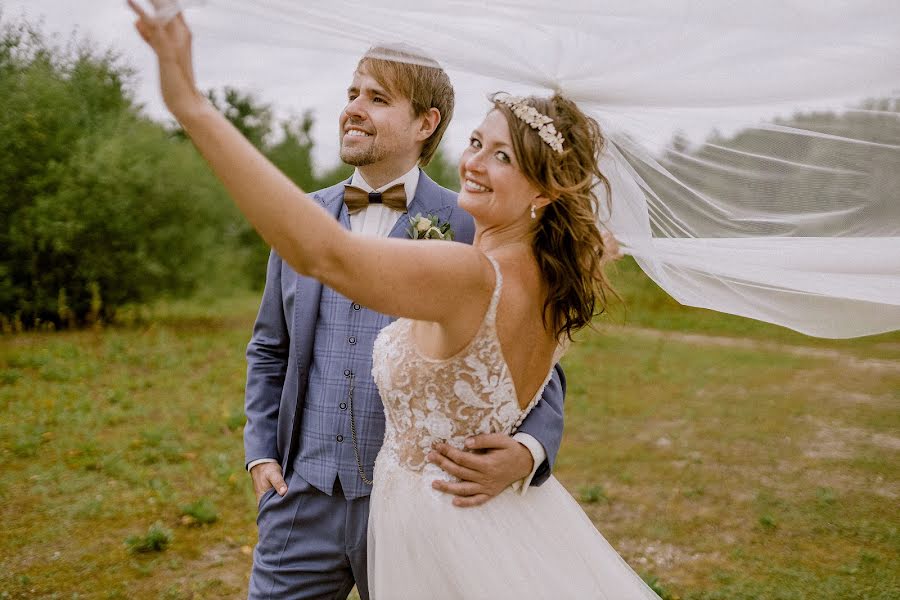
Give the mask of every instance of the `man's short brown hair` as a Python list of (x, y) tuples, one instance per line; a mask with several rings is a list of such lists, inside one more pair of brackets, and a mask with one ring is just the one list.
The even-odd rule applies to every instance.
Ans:
[(436, 108), (440, 114), (441, 120), (432, 135), (425, 141), (418, 161), (420, 166), (427, 166), (437, 150), (443, 135), (453, 115), (454, 103), (454, 90), (447, 74), (436, 61), (411, 47), (398, 47), (376, 46), (368, 50), (357, 65), (357, 72), (363, 69), (391, 94), (400, 95), (410, 100), (415, 117), (423, 115), (432, 108)]

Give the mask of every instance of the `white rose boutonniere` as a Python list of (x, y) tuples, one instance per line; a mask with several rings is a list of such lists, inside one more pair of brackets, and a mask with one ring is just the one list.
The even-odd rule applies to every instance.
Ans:
[(435, 239), (447, 241), (451, 241), (455, 238), (449, 222), (442, 222), (436, 216), (432, 215), (423, 216), (419, 213), (414, 217), (409, 217), (410, 226), (407, 231), (411, 239)]

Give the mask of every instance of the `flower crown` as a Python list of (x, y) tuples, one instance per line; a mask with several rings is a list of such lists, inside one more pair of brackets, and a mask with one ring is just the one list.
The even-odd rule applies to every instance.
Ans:
[(540, 138), (552, 149), (559, 154), (563, 154), (563, 137), (555, 128), (552, 118), (539, 112), (536, 108), (527, 103), (525, 98), (503, 94), (495, 97), (494, 101), (508, 106), (515, 116), (537, 131)]

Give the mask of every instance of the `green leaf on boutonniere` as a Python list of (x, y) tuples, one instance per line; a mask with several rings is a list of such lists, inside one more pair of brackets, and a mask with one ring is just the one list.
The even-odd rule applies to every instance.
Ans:
[(449, 222), (441, 222), (437, 216), (430, 214), (424, 217), (419, 213), (413, 217), (409, 217), (410, 224), (406, 231), (411, 239), (436, 239), (448, 241), (453, 241), (453, 232)]

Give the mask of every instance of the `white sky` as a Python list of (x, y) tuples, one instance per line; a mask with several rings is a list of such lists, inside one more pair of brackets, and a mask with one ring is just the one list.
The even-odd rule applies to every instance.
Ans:
[[(187, 17), (194, 31), (196, 68), (199, 86), (203, 89), (232, 86), (249, 91), (273, 106), (280, 117), (313, 109), (316, 123), (313, 134), (316, 145), (315, 160), (318, 167), (327, 168), (339, 162), (337, 120), (345, 99), (346, 90), (358, 57), (332, 53), (305, 51), (288, 55), (284, 48), (224, 39), (210, 27), (205, 26), (203, 7), (188, 10)], [(136, 98), (155, 119), (169, 119), (168, 114), (161, 100), (155, 78), (156, 68), (152, 53), (134, 30), (132, 13), (123, 0), (0, 0), (3, 21), (17, 20), (22, 14), (31, 22), (43, 19), (45, 33), (59, 34), (61, 42), (67, 40), (73, 31), (90, 38), (102, 49), (113, 48), (121, 52), (126, 62), (137, 70)], [(487, 108), (486, 93), (495, 89), (487, 80), (451, 73), (457, 92), (457, 111), (443, 141), (449, 158), (455, 160), (464, 147), (471, 129), (477, 125)]]

